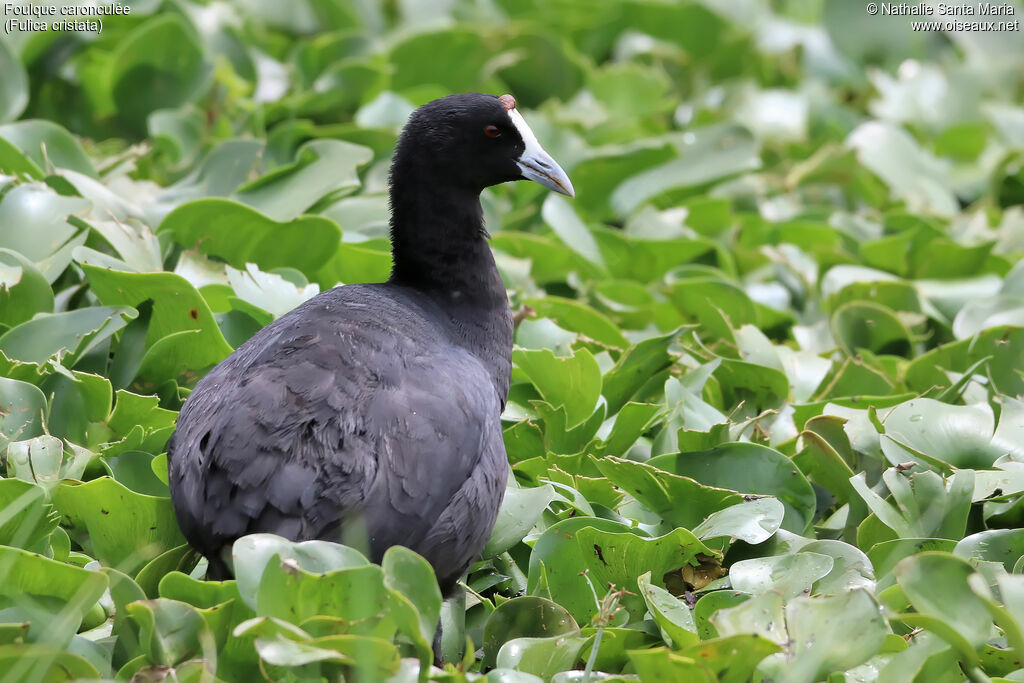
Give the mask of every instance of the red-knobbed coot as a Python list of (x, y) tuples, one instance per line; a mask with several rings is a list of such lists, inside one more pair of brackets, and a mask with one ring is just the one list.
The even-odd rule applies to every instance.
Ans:
[(229, 577), (232, 541), (248, 533), (269, 532), (294, 540), (325, 539), (363, 545), (377, 562), (391, 545), (404, 545), (423, 555), (435, 569), (443, 593), (450, 594), (491, 533), (504, 492), (508, 467), (499, 419), (509, 390), (513, 327), (506, 292), (487, 242), (479, 194), (484, 187), (526, 178), (569, 196), (575, 194), (567, 175), (541, 147), (509, 95), (459, 94), (432, 101), (413, 112), (400, 137), (389, 174), (393, 273), (386, 283), (340, 286), (316, 296), (262, 329), (202, 379), (186, 401), (168, 447), (171, 498), (182, 530), (190, 544), (208, 558), (211, 578)]

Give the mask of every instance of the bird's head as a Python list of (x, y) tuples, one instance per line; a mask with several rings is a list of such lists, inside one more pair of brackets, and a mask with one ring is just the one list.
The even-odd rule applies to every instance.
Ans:
[(477, 192), (488, 186), (521, 179), (533, 180), (554, 191), (573, 197), (574, 189), (566, 173), (541, 146), (517, 107), (512, 95), (497, 96), (475, 93), (450, 95), (421, 106), (411, 115), (402, 132), (396, 153), (396, 161), (416, 159), (427, 167), (423, 170), (460, 187)]

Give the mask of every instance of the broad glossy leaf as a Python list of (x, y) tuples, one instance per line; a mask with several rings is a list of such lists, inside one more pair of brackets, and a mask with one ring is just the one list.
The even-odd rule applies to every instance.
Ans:
[(534, 350), (516, 349), (512, 354), (517, 367), (524, 372), (547, 402), (555, 408), (564, 407), (566, 415), (566, 427), (571, 428), (580, 424), (592, 415), (597, 405), (601, 390), (601, 370), (592, 354), (585, 349), (579, 349), (569, 358), (559, 358), (548, 349)]
[(598, 600), (607, 593), (607, 586), (589, 578), (585, 571), (589, 565), (589, 555), (593, 554), (592, 549), (584, 549), (577, 541), (577, 536), (582, 529), (590, 527), (612, 533), (628, 533), (631, 528), (619, 522), (597, 518), (574, 517), (560, 522), (550, 527), (537, 539), (530, 557), (527, 594), (548, 597), (567, 609), (578, 623), (588, 623), (599, 610)]
[[(123, 122), (135, 130), (145, 131), (147, 117), (156, 110), (176, 107), (191, 100), (199, 95), (208, 75), (209, 67), (195, 35), (178, 14), (164, 14), (153, 17), (136, 28), (117, 44), (117, 48), (111, 59), (111, 70), (108, 77), (111, 95)], [(145, 88), (136, 87), (141, 82), (150, 84)]]
[(810, 485), (791, 461), (780, 453), (767, 447), (748, 443), (731, 443), (706, 451), (657, 456), (649, 464), (680, 475), (692, 477), (705, 485), (716, 486), (740, 492), (772, 495), (779, 499), (787, 510), (781, 527), (799, 534), (810, 523), (815, 507), (815, 497)]
[(573, 668), (579, 658), (580, 653), (586, 642), (585, 638), (568, 634), (543, 638), (515, 638), (504, 643), (498, 653), (496, 663), (498, 668), (509, 668), (539, 676), (544, 679), (550, 678), (554, 673)]
[(47, 159), (54, 167), (70, 169), (95, 178), (96, 172), (93, 165), (78, 139), (58, 123), (41, 119), (33, 119), (13, 122), (0, 125), (0, 136), (20, 150), (40, 169), (48, 169)]
[(506, 551), (525, 537), (535, 525), (550, 503), (559, 497), (550, 483), (539, 487), (522, 488), (514, 484), (514, 478), (510, 477), (509, 482), (490, 538), (481, 553), (483, 558), (493, 557)]
[(485, 625), (483, 634), (484, 666), (492, 666), (504, 644), (513, 639), (524, 637), (536, 638), (578, 633), (579, 628), (576, 622), (566, 609), (551, 600), (535, 596), (521, 596), (503, 603), (492, 612)]
[(8, 443), (32, 438), (43, 434), (43, 418), (46, 411), (46, 398), (40, 389), (32, 384), (14, 379), (0, 377), (0, 448), (6, 450)]
[(690, 477), (674, 474), (646, 463), (640, 463), (611, 456), (595, 460), (595, 465), (609, 480), (629, 493), (669, 524), (677, 527), (697, 529), (702, 520), (719, 511), (742, 502), (742, 498), (739, 494), (729, 490), (705, 485)]
[(695, 621), (690, 609), (687, 605), (665, 589), (651, 583), (651, 573), (647, 572), (638, 578), (638, 587), (647, 607), (661, 631), (663, 638), (669, 646), (678, 649), (696, 644), (699, 640)]
[(62, 364), (71, 368), (89, 351), (122, 329), (139, 314), (135, 309), (127, 306), (93, 306), (60, 313), (42, 313), (0, 335), (0, 350), (9, 358), (39, 363), (54, 355), (61, 355)]
[(60, 512), (72, 535), (87, 545), (96, 558), (106, 565), (133, 575), (149, 561), (162, 553), (185, 543), (178, 526), (169, 498), (149, 496), (137, 493), (108, 477), (101, 477), (85, 483), (66, 481), (60, 483), (53, 492), (53, 504)]
[(219, 256), (238, 269), (244, 269), (247, 263), (254, 263), (265, 271), (284, 266), (295, 267), (311, 278), (331, 257), (341, 240), (341, 231), (333, 221), (317, 216), (295, 217), (278, 222), (254, 209), (229, 199), (207, 198), (186, 203), (171, 212), (160, 225), (160, 231), (170, 231), (177, 241), (187, 247), (197, 246), (202, 253)]
[[(975, 572), (966, 561), (949, 554), (931, 551), (917, 554), (902, 561), (893, 569), (896, 580), (918, 613), (936, 619), (947, 625), (951, 632), (975, 648), (984, 643), (988, 638), (992, 620), (980, 599), (969, 589), (967, 579)], [(947, 635), (940, 632), (939, 636), (945, 639)], [(959, 643), (950, 643), (956, 648)]]
[[(356, 170), (372, 159), (372, 152), (368, 148), (338, 140), (323, 140), (308, 141), (297, 150), (295, 162), (278, 167), (257, 179), (237, 189), (233, 198), (277, 221), (292, 221), (309, 210), (319, 201), (342, 194), (347, 194), (359, 186), (360, 182)], [(322, 217), (319, 222), (330, 227), (316, 226), (326, 241), (326, 234), (336, 228)], [(304, 244), (291, 240), (285, 243)], [(295, 265), (287, 261), (282, 265)]]
[(52, 313), (54, 306), (54, 295), (49, 283), (33, 262), (17, 252), (9, 249), (0, 249), (0, 323), (9, 327), (13, 327), (32, 318), (37, 313)]

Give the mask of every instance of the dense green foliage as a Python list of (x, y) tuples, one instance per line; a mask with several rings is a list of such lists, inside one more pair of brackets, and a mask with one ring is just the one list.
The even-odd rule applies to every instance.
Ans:
[[(105, 17), (101, 34), (10, 33), (0, 41), (0, 588), (0, 681), (176, 676), (176, 680), (413, 680), (570, 681), (587, 679), (670, 681), (1024, 681), (1024, 265), (1024, 94), (1022, 33), (913, 33), (906, 18), (871, 17), (857, 0), (793, 0), (708, 3), (649, 0), (138, 1), (129, 16)], [(168, 498), (165, 447), (178, 410), (196, 379), (274, 317), (334, 284), (376, 281), (388, 274), (386, 171), (397, 131), (412, 107), (446, 93), (469, 90), (514, 94), (545, 147), (568, 171), (579, 195), (573, 202), (527, 182), (492, 188), (483, 197), (493, 244), (519, 323), (505, 435), (513, 477), (494, 536), (469, 577), (466, 605), (444, 610), (448, 652), (459, 651), (461, 620), (473, 645), (460, 665), (430, 670), (431, 642), (443, 606), (428, 564), (398, 547), (378, 567), (344, 546), (252, 535), (234, 546), (237, 581), (207, 582), (176, 526)]]

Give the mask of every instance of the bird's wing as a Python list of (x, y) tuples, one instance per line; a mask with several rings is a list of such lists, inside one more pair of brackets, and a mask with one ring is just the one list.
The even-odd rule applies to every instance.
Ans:
[(201, 381), (183, 408), (168, 456), (178, 518), (187, 538), (209, 557), (241, 535), (264, 530), (299, 540), (329, 536), (342, 518), (364, 509), (374, 547), (384, 548), (396, 542), (415, 548), (480, 461), (488, 430), (495, 430), (501, 405), (486, 371), (473, 355), (443, 342), (419, 320), (402, 319), (399, 325), (385, 310), (384, 315), (306, 316), (302, 325), (276, 324), (267, 328)]

